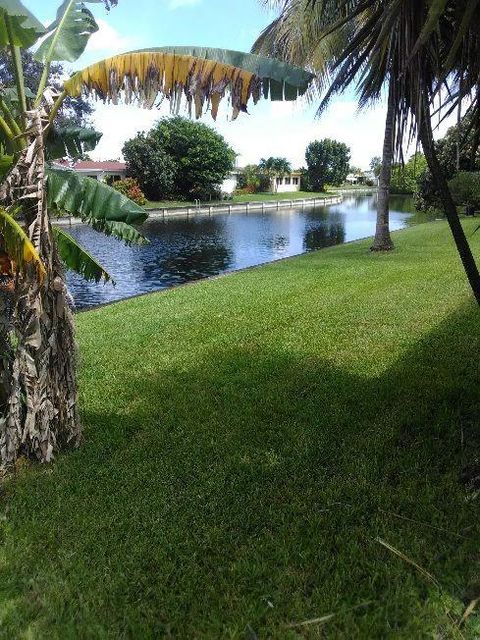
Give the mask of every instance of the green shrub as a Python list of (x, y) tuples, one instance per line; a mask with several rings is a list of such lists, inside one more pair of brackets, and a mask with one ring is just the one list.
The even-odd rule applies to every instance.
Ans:
[(254, 185), (248, 185), (246, 186), (237, 188), (234, 193), (236, 195), (246, 195), (253, 194), (257, 192), (257, 190)]
[(129, 198), (136, 203), (140, 205), (145, 205), (147, 201), (145, 196), (140, 187), (137, 180), (133, 178), (125, 178), (127, 179), (120, 180), (113, 183), (113, 188)]
[(459, 171), (449, 182), (449, 187), (456, 206), (465, 206), (468, 210), (472, 212), (480, 209), (480, 173), (475, 172)]
[(127, 174), (137, 179), (143, 191), (150, 200), (178, 199), (182, 197), (188, 200), (200, 199), (205, 202), (219, 197), (219, 187), (234, 168), (236, 154), (221, 135), (212, 128), (202, 123), (176, 116), (171, 118), (164, 118), (157, 122), (147, 134), (141, 133), (124, 144), (123, 152), (127, 165)]

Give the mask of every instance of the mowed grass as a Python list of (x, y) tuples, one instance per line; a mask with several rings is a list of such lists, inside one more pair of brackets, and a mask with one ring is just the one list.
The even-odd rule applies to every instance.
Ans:
[[(353, 639), (479, 638), (480, 628), (474, 612), (458, 627), (464, 611), (479, 594), (480, 498), (461, 479), (462, 469), (480, 457), (480, 314), (471, 297), (445, 223), (435, 222), (395, 233), (396, 252), (385, 255), (371, 255), (365, 240), (162, 293), (142, 297), (78, 316), (81, 398), (86, 443), (79, 450), (62, 455), (51, 466), (24, 468), (2, 487), (0, 587), (0, 634), (2, 638), (55, 639), (166, 638)], [(470, 239), (480, 257), (480, 233)], [(384, 547), (379, 540), (400, 551), (404, 558)], [(476, 222), (464, 222), (470, 236)], [(405, 559), (428, 571), (432, 579)]]
[[(202, 202), (201, 206), (215, 205), (222, 204), (226, 206), (229, 204), (253, 202), (266, 202), (271, 201), (294, 200), (331, 197), (337, 195), (335, 192), (315, 192), (295, 191), (297, 192), (275, 193), (266, 193), (244, 194), (234, 195), (231, 200), (219, 202)], [(193, 207), (197, 206), (194, 202), (182, 201), (161, 201), (161, 202), (147, 201), (146, 209), (163, 209)]]

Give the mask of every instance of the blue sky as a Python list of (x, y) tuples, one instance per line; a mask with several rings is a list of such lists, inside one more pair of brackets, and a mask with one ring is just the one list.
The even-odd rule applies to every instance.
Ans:
[[(256, 37), (273, 16), (259, 0), (144, 0), (119, 0), (119, 5), (108, 14), (101, 5), (90, 4), (101, 29), (91, 40), (81, 62), (82, 66), (116, 53), (151, 46), (174, 45), (204, 45), (248, 51)], [(348, 144), (352, 151), (352, 163), (366, 169), (371, 158), (381, 152), (385, 108), (381, 106), (361, 114), (357, 112), (354, 96), (350, 94), (335, 101), (320, 120), (315, 119), (315, 108), (304, 103), (284, 104), (264, 102), (252, 108), (249, 115), (241, 114), (236, 122), (230, 122), (228, 108), (221, 109), (216, 125), (208, 114), (202, 119), (222, 133), (239, 155), (239, 165), (258, 161), (261, 156), (277, 155), (287, 157), (295, 167), (303, 166), (305, 148), (309, 141), (331, 136)], [(93, 124), (105, 134), (95, 154), (100, 159), (120, 157), (122, 144), (139, 130), (147, 130), (161, 115), (168, 115), (168, 107), (164, 106), (160, 111), (146, 112), (134, 107), (97, 105)], [(60, 0), (22, 0), (45, 23), (52, 20)]]

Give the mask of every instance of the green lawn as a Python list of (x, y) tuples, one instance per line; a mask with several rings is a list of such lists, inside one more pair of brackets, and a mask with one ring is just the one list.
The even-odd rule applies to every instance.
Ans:
[[(83, 448), (61, 456), (50, 467), (26, 468), (2, 487), (0, 595), (0, 634), (2, 638), (55, 639), (171, 638), (192, 639), (400, 639), (480, 637), (480, 624), (472, 614), (460, 631), (456, 625), (471, 600), (479, 596), (480, 500), (459, 481), (462, 467), (480, 457), (480, 312), (474, 305), (444, 222), (435, 222), (395, 233), (396, 252), (386, 255), (370, 254), (366, 240), (103, 308), (77, 317), (81, 367), (81, 397), (86, 434)], [(377, 541), (383, 539), (433, 576), (437, 583)], [(331, 614), (332, 618), (301, 627), (288, 626)], [(480, 234), (471, 237), (476, 253), (480, 256)], [(477, 223), (466, 220), (469, 235)]]
[[(240, 195), (234, 195), (231, 201), (224, 201), (220, 204), (229, 205), (227, 204), (231, 203), (262, 202), (282, 200), (292, 200), (312, 198), (323, 198), (338, 195), (334, 192), (311, 192), (297, 191), (299, 192), (281, 193), (263, 193)], [(195, 203), (182, 201), (165, 201), (157, 202), (149, 201), (145, 207), (149, 209), (156, 208), (160, 208), (195, 207)], [(208, 206), (208, 201), (201, 206)], [(219, 204), (219, 202), (212, 202), (212, 205)]]

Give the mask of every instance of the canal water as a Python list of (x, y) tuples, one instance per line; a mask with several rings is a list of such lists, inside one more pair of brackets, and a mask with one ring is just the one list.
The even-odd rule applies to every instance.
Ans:
[[(325, 206), (286, 209), (218, 214), (170, 217), (147, 221), (141, 230), (150, 240), (150, 245), (129, 247), (112, 238), (108, 238), (83, 225), (74, 225), (68, 231), (102, 263), (116, 281), (116, 285), (87, 282), (73, 272), (68, 274), (69, 287), (78, 309), (91, 307), (144, 293), (161, 290), (192, 281), (351, 241), (373, 235), (375, 230), (376, 206), (376, 195), (346, 196), (341, 204)], [(391, 199), (391, 230), (398, 230), (412, 223), (414, 209), (411, 198), (398, 196)]]

